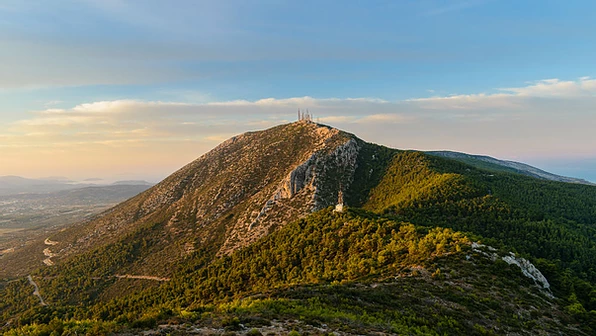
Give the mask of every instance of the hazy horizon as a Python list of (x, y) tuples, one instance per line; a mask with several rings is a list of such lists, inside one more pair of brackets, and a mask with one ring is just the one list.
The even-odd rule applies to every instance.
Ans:
[[(0, 176), (16, 176), (34, 179), (58, 179), (62, 178), (71, 180), (80, 183), (107, 184), (125, 180), (141, 180), (153, 183), (157, 183), (184, 166), (193, 161), (213, 148), (211, 148), (204, 152), (197, 154), (197, 156), (189, 161), (182, 163), (171, 171), (164, 171), (160, 173), (152, 174), (143, 174), (128, 172), (121, 173), (113, 175), (103, 175), (89, 176), (85, 174), (76, 174), (69, 176), (64, 174), (50, 175), (39, 175), (27, 176), (16, 174), (5, 174)], [(585, 179), (596, 184), (596, 171), (589, 168), (587, 169), (582, 167), (592, 167), (596, 166), (596, 159), (586, 160), (570, 158), (567, 160), (557, 160), (536, 158), (525, 161), (522, 159), (514, 158), (494, 157), (498, 159), (514, 161), (525, 163), (548, 172), (563, 176)], [(431, 148), (424, 151), (445, 150), (458, 151), (457, 149), (441, 148)], [(464, 152), (468, 154), (492, 156), (490, 154), (482, 153)], [(402, 148), (394, 147), (400, 149), (422, 150), (415, 148)], [(363, 140), (372, 142), (364, 138)]]

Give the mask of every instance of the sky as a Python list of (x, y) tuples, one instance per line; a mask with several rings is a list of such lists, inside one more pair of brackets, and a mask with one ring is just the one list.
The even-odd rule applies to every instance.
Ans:
[(295, 121), (297, 108), (309, 109), (320, 122), (354, 133), (364, 140), (402, 149), (453, 150), (524, 162), (552, 172), (596, 181), (596, 33), (596, 1), (470, 0), (336, 1), (228, 0), (36, 0), (0, 0), (0, 174), (31, 177), (64, 176), (79, 180), (98, 177), (106, 181), (141, 178), (155, 183), (235, 134)]

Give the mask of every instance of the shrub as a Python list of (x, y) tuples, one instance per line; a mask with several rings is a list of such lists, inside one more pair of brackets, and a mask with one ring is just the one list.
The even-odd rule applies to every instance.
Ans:
[(254, 328), (250, 330), (246, 335), (251, 336), (262, 336), (262, 334), (258, 329)]

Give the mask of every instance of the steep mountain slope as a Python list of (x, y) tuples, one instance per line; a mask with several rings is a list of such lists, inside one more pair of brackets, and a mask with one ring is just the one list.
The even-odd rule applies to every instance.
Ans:
[[(178, 325), (187, 322), (202, 328), (239, 327), (241, 319), (277, 319), (306, 328), (328, 325), (316, 332), (338, 331), (443, 334), (529, 334), (536, 330), (543, 334), (590, 334), (596, 329), (596, 187), (550, 181), (501, 170), (481, 168), (460, 161), (413, 151), (401, 151), (371, 144), (336, 129), (304, 121), (233, 137), (149, 190), (90, 221), (50, 237), (56, 265), (30, 273), (48, 307), (36, 307), (36, 298), (26, 294), (29, 283), (25, 278), (0, 283), (0, 314), (12, 324), (49, 323), (53, 316), (76, 327), (88, 319), (105, 328), (152, 328), (157, 322)], [(343, 215), (332, 211), (341, 190), (349, 208)], [(549, 287), (524, 275), (545, 275)], [(480, 248), (471, 241), (480, 241), (496, 248)], [(412, 295), (390, 293), (394, 290), (411, 290)]]
[(492, 157), (479, 155), (474, 155), (450, 151), (429, 151), (428, 154), (454, 159), (482, 169), (511, 172), (534, 177), (547, 180), (561, 182), (594, 185), (594, 184), (588, 181), (581, 179), (562, 176), (550, 173), (529, 165), (523, 163), (496, 159)]
[(144, 240), (147, 247), (118, 271), (144, 273), (167, 276), (177, 261), (198, 248), (208, 246), (213, 254), (224, 255), (253, 242), (278, 226), (336, 202), (339, 188), (348, 188), (352, 182), (358, 146), (353, 137), (334, 129), (306, 122), (299, 122), (273, 128), (262, 132), (248, 133), (232, 138), (170, 176), (156, 186), (90, 221), (50, 237), (59, 243), (51, 249), (57, 252), (56, 260), (83, 253), (101, 245), (125, 240)]

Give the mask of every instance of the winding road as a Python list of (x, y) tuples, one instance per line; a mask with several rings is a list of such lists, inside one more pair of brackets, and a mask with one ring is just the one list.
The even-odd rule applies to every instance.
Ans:
[(35, 290), (34, 289), (33, 295), (37, 296), (38, 297), (40, 301), (40, 305), (45, 306), (47, 305), (40, 294), (38, 285), (35, 283), (31, 275), (28, 275), (28, 280), (31, 285), (34, 286)]
[(113, 276), (117, 278), (138, 279), (150, 280), (159, 281), (170, 281), (170, 278), (166, 278), (153, 276), (137, 275), (129, 275), (131, 274), (119, 275), (117, 274)]
[[(43, 250), (44, 257), (45, 255), (47, 258), (43, 260), (43, 263), (47, 265), (47, 266), (51, 266), (55, 264), (54, 263), (51, 259), (52, 257), (57, 256), (48, 248), (47, 248)], [(49, 246), (53, 246), (59, 243), (60, 242), (49, 240), (51, 239), (47, 238), (44, 240), (44, 244)]]

